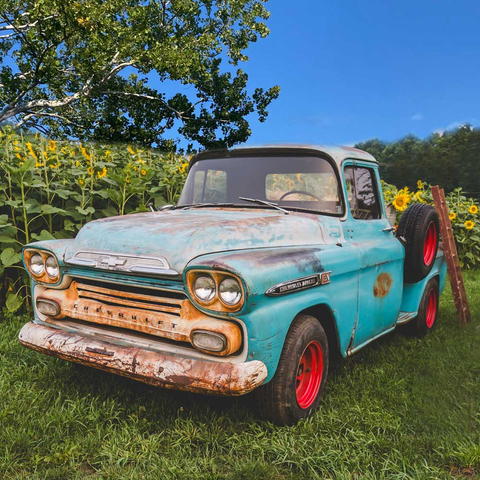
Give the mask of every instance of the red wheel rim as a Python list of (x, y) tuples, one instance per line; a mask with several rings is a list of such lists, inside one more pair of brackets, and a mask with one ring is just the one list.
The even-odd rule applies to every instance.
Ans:
[(323, 374), (323, 353), (320, 344), (316, 341), (312, 341), (306, 347), (300, 359), (297, 370), (296, 379), (296, 394), (298, 405), (303, 409), (310, 407), (317, 397), (320, 387)]
[(432, 328), (435, 321), (436, 316), (437, 312), (437, 295), (436, 290), (432, 289), (429, 294), (427, 302), (426, 319), (426, 324), (429, 329)]
[(427, 230), (424, 243), (423, 256), (425, 265), (428, 266), (433, 262), (434, 257), (437, 244), (437, 231), (435, 223), (431, 222)]

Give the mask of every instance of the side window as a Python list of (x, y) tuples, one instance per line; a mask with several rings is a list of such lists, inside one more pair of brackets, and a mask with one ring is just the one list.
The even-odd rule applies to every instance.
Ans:
[(347, 194), (349, 205), (353, 218), (362, 220), (380, 219), (380, 210), (378, 198), (378, 191), (374, 173), (372, 169), (363, 167), (353, 167), (349, 166), (345, 168), (345, 178), (347, 189)]
[(194, 182), (193, 203), (225, 203), (227, 198), (227, 191), (226, 193), (227, 184), (226, 171), (214, 170), (209, 169), (208, 171), (200, 170), (195, 173)]

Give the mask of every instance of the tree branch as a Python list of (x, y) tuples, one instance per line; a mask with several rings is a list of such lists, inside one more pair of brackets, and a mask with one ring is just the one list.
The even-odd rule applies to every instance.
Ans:
[(98, 88), (126, 67), (135, 65), (132, 61), (117, 63), (120, 52), (117, 52), (109, 63), (102, 68), (102, 72), (106, 72), (100, 79), (95, 82), (95, 75), (93, 75), (85, 81), (84, 85), (75, 93), (71, 95), (67, 95), (60, 99), (45, 99), (33, 100), (22, 105), (17, 104), (35, 84), (34, 80), (31, 86), (27, 89), (19, 93), (15, 99), (6, 106), (0, 114), (0, 122), (17, 115), (29, 112), (37, 114), (46, 109), (58, 109), (69, 105), (83, 97), (88, 97), (94, 88)]
[(54, 18), (59, 17), (57, 16), (59, 15), (56, 14), (38, 19), (33, 22), (24, 24), (25, 25), (20, 25), (8, 24), (2, 27), (0, 27), (0, 31), (14, 30), (19, 32), (24, 30), (29, 29), (35, 26), (40, 22), (41, 22)]
[[(62, 120), (68, 124), (80, 127), (82, 126), (74, 122), (70, 119), (62, 115), (46, 112), (30, 112), (25, 115), (15, 126), (15, 128), (19, 128), (25, 125), (32, 119), (38, 117), (44, 117), (58, 119)], [(32, 126), (36, 125), (36, 123), (32, 122)]]

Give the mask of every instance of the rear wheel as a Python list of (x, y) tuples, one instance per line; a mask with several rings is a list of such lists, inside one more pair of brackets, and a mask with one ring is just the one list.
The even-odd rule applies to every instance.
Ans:
[(435, 327), (437, 320), (439, 296), (439, 288), (437, 279), (433, 278), (427, 284), (421, 300), (417, 317), (404, 326), (410, 334), (420, 337), (422, 337), (431, 332)]
[(268, 419), (280, 425), (290, 425), (307, 416), (316, 410), (320, 402), (328, 372), (329, 360), (328, 340), (323, 328), (316, 318), (306, 315), (298, 315), (294, 321), (288, 333), (280, 359), (275, 376), (269, 383), (260, 387), (256, 390), (257, 401), (260, 411)]

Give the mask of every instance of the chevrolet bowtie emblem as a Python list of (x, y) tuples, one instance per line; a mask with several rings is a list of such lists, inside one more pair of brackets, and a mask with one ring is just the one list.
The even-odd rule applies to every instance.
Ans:
[(109, 267), (113, 268), (115, 267), (124, 265), (126, 263), (126, 259), (122, 259), (118, 257), (113, 256), (109, 256), (101, 259), (101, 264), (105, 264)]

